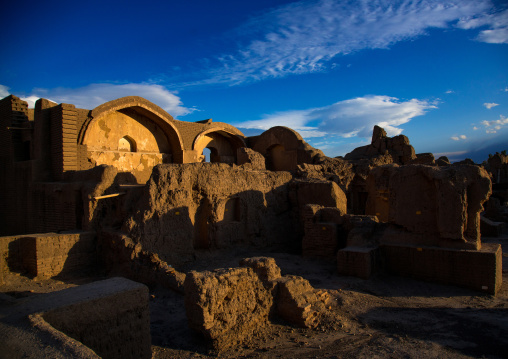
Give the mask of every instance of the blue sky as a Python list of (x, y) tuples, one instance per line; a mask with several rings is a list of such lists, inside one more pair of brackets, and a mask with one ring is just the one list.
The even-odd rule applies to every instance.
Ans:
[(63, 1), (22, 1), (5, 3), (0, 18), (2, 53), (0, 71), (0, 98), (12, 93), (32, 103), (39, 97), (91, 109), (104, 102), (128, 95), (142, 96), (162, 107), (179, 120), (194, 121), (210, 118), (235, 125), (247, 135), (255, 135), (277, 124), (294, 128), (311, 144), (331, 156), (343, 155), (357, 147), (369, 143), (373, 125), (378, 124), (385, 128), (390, 136), (401, 134), (408, 136), (417, 153), (447, 154), (453, 161), (469, 157), (479, 162), (489, 153), (508, 149), (508, 5), (506, 1), (472, 0), (435, 1), (431, 0), (286, 1), (268, 0), (246, 1), (92, 1), (85, 2)]

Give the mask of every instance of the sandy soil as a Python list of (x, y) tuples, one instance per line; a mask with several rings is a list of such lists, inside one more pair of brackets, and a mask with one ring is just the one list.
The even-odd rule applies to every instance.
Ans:
[[(320, 325), (315, 329), (294, 328), (278, 319), (235, 348), (218, 355), (223, 358), (494, 358), (508, 358), (508, 236), (496, 239), (485, 238), (484, 242), (495, 242), (503, 244), (503, 288), (496, 297), (460, 288), (383, 275), (367, 280), (337, 275), (333, 264), (280, 253), (257, 253), (241, 251), (211, 255), (204, 253), (194, 267), (198, 270), (218, 268), (236, 267), (241, 258), (259, 255), (274, 256), (283, 274), (296, 274), (308, 279), (315, 288), (328, 290), (334, 299), (331, 309), (326, 312)], [(208, 351), (202, 338), (188, 328), (185, 313), (183, 295), (161, 288), (151, 288), (150, 295), (151, 326), (153, 358), (208, 358), (214, 356)], [(54, 291), (96, 280), (103, 279), (99, 273), (87, 277), (33, 281), (21, 275), (10, 275), (0, 292), (16, 298)], [(10, 298), (2, 294), (0, 301)]]

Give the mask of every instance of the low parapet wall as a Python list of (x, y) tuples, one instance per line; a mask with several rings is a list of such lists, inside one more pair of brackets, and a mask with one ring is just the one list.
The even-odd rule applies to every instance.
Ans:
[(35, 297), (0, 309), (0, 346), (9, 358), (123, 358), (151, 358), (151, 344), (148, 299), (148, 288), (144, 285), (122, 278), (109, 279)]
[(53, 233), (35, 234), (7, 237), (0, 237), (0, 256), (5, 265), (0, 265), (3, 275), (9, 271), (26, 272), (32, 276), (42, 278), (47, 278), (59, 275), (64, 275), (83, 270), (91, 269), (97, 261), (96, 250), (96, 237), (94, 232), (76, 232), (72, 233)]

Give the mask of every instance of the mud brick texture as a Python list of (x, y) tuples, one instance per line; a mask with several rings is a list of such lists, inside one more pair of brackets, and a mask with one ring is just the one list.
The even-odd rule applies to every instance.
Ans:
[(489, 293), (495, 295), (501, 287), (502, 281), (502, 253), (500, 244), (483, 244), (481, 250), (458, 250), (433, 247), (390, 246), (386, 245), (381, 246), (380, 250), (385, 259), (386, 269), (389, 273), (402, 276), (407, 276), (428, 281), (464, 287)]
[(79, 232), (81, 233), (64, 234), (48, 233), (22, 237), (20, 240), (23, 268), (31, 275), (41, 278), (47, 278), (59, 275), (66, 275), (78, 271), (90, 269), (97, 263), (96, 250), (96, 241), (94, 232)]
[(380, 261), (378, 248), (352, 247), (347, 247), (337, 252), (337, 269), (339, 274), (360, 277), (358, 278), (366, 279), (370, 278), (379, 268)]
[[(37, 296), (18, 303), (15, 308), (0, 308), (0, 357), (9, 352), (9, 357), (22, 358), (70, 358), (145, 359), (151, 358), (151, 347), (148, 287), (121, 277), (109, 279)], [(21, 342), (17, 339), (21, 336), (25, 339)]]

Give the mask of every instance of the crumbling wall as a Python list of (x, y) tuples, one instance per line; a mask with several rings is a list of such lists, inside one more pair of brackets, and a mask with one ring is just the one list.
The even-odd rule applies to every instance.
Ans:
[(186, 274), (176, 270), (165, 262), (161, 260), (157, 254), (143, 250), (141, 243), (136, 243), (130, 238), (121, 233), (110, 231), (101, 231), (98, 235), (98, 249), (103, 268), (110, 276), (115, 275), (124, 277), (152, 286), (159, 285), (183, 293)]
[(388, 137), (386, 131), (382, 128), (378, 126), (374, 126), (371, 144), (366, 146), (356, 148), (350, 153), (346, 154), (344, 158), (347, 160), (352, 160), (369, 159), (387, 154), (391, 156), (394, 163), (403, 164), (408, 164), (417, 158), (414, 148), (410, 144), (409, 139), (403, 135), (396, 136), (392, 138)]
[(390, 233), (385, 236), (382, 243), (396, 243), (448, 247), (452, 248), (479, 249), (481, 245), (480, 238), (480, 213), (483, 209), (482, 205), (491, 194), (491, 183), (488, 175), (485, 170), (477, 166), (463, 165), (440, 167), (417, 165), (401, 166), (391, 165), (376, 168), (371, 170), (368, 181), (369, 198), (367, 204), (367, 213), (378, 217), (381, 221), (385, 221), (394, 225)]
[(242, 341), (247, 336), (261, 329), (268, 324), (268, 318), (273, 302), (273, 298), (258, 277), (250, 267), (237, 268), (216, 270), (212, 272), (197, 272), (193, 271), (188, 274), (185, 281), (185, 305), (189, 326), (193, 329), (202, 333), (216, 351), (223, 350)]
[(257, 170), (266, 170), (265, 159), (260, 153), (246, 147), (242, 147), (237, 149), (237, 165), (244, 165), (244, 168), (248, 169)]
[(293, 325), (306, 328), (315, 328), (320, 322), (322, 316), (328, 315), (327, 309), (331, 309), (331, 297), (326, 291), (314, 289), (306, 279), (289, 275), (281, 276), (280, 269), (273, 258), (265, 257), (244, 258), (240, 262), (241, 268), (218, 269), (212, 272), (197, 272), (193, 271), (188, 274), (185, 281), (185, 304), (189, 327), (203, 334), (211, 347), (219, 352), (232, 346), (241, 344), (246, 337), (264, 329), (270, 323), (270, 319), (276, 316), (283, 319)]
[(276, 126), (264, 132), (258, 136), (249, 138), (250, 147), (264, 156), (266, 160), (266, 168), (273, 171), (291, 171), (296, 170), (298, 165), (305, 163), (313, 163), (324, 156), (322, 151), (314, 148), (304, 141), (302, 137), (295, 131), (289, 128), (281, 126)]
[(289, 172), (249, 171), (241, 167), (234, 167), (224, 164), (208, 164), (161, 165), (156, 167), (139, 201), (133, 207), (137, 212), (128, 219), (123, 229), (136, 242), (140, 242), (145, 250), (158, 254), (162, 260), (176, 266), (193, 260), (195, 250), (229, 248), (236, 245), (253, 245), (259, 247), (277, 247), (283, 250), (299, 250), (302, 233), (298, 222), (299, 208), (307, 203), (318, 203), (329, 206), (345, 205), (345, 196), (335, 183), (323, 181), (306, 181), (302, 180), (292, 183), (292, 176)]

